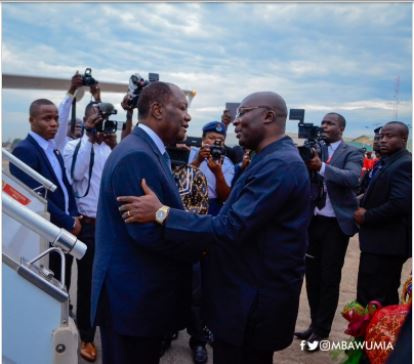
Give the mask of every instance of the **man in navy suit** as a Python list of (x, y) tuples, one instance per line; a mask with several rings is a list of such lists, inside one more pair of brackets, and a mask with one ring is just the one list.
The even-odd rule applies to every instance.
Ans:
[[(66, 177), (63, 159), (59, 150), (55, 149), (54, 139), (59, 125), (58, 118), (58, 111), (56, 107), (50, 100), (44, 99), (39, 99), (32, 102), (29, 112), (30, 116), (29, 119), (31, 130), (28, 136), (17, 145), (13, 151), (14, 155), (56, 185), (57, 189), (53, 192), (48, 191), (47, 196), (47, 205), (51, 222), (67, 230), (77, 236), (80, 232), (81, 226), (72, 189)], [(10, 172), (32, 189), (39, 187), (39, 183), (34, 180), (15, 166), (10, 163)], [(53, 270), (55, 278), (60, 279), (60, 257), (57, 253), (52, 252), (49, 257), (49, 267)], [(70, 289), (71, 268), (73, 256), (66, 254), (65, 281), (66, 289)]]
[(287, 347), (292, 341), (304, 271), (304, 259), (307, 242), (307, 231), (310, 213), (310, 184), (307, 169), (290, 137), (284, 135), (287, 112), (286, 104), (281, 96), (272, 92), (259, 92), (247, 96), (242, 102), (234, 122), (236, 134), (242, 147), (257, 151), (255, 157), (234, 186), (227, 200), (217, 216), (202, 216), (183, 211), (165, 202), (155, 182), (143, 181), (142, 186), (147, 195), (141, 197), (131, 196), (120, 197), (122, 217), (130, 228), (144, 226), (133, 222), (146, 223), (156, 221), (160, 224), (157, 231), (175, 242), (208, 243), (208, 254), (205, 260), (204, 280), (206, 321), (215, 338), (213, 349), (214, 363), (271, 364), (274, 351)]
[(93, 265), (91, 310), (92, 320), (96, 319), (101, 331), (104, 364), (158, 363), (161, 352), (161, 342), (164, 337), (187, 326), (190, 311), (192, 262), (200, 258), (202, 253), (201, 244), (171, 241), (154, 222), (143, 225), (125, 223), (119, 212), (118, 196), (143, 194), (140, 184), (141, 179), (145, 178), (164, 203), (179, 209), (183, 207), (171, 170), (170, 159), (164, 147), (183, 140), (191, 118), (187, 110), (188, 104), (183, 91), (173, 84), (154, 82), (142, 90), (138, 103), (139, 124), (113, 151), (107, 160), (103, 172), (97, 211), (95, 258)]
[(361, 253), (358, 276), (357, 293), (357, 301), (365, 307), (372, 300), (378, 300), (385, 306), (399, 303), (398, 289), (400, 285), (401, 270), (404, 263), (411, 256), (412, 245), (412, 158), (406, 147), (409, 131), (408, 127), (402, 122), (394, 121), (386, 124), (380, 131), (380, 142), (381, 158), (378, 167), (374, 169), (374, 173), (358, 208), (354, 215), (355, 220), (360, 226), (359, 236)]

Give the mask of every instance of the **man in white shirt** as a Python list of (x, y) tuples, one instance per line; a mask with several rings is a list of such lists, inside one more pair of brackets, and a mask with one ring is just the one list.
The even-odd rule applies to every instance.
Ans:
[(212, 215), (217, 215), (222, 205), (230, 193), (231, 184), (233, 179), (235, 170), (234, 165), (224, 152), (224, 143), (226, 135), (226, 128), (224, 123), (216, 121), (208, 122), (203, 128), (202, 143), (202, 148), (192, 147), (189, 156), (189, 162), (196, 167), (200, 169), (207, 178), (209, 202), (209, 209), (208, 213)]
[(77, 206), (82, 218), (82, 230), (79, 237), (88, 247), (85, 257), (77, 261), (78, 267), (77, 300), (76, 320), (81, 339), (81, 348), (80, 353), (82, 357), (89, 361), (96, 361), (96, 349), (94, 344), (95, 326), (90, 325), (90, 301), (92, 268), (95, 246), (95, 226), (99, 192), (103, 169), (104, 165), (112, 150), (111, 146), (104, 141), (112, 136), (96, 131), (95, 126), (102, 121), (102, 117), (94, 103), (89, 103), (86, 108), (84, 120), (86, 133), (81, 138), (69, 141), (64, 148), (63, 153), (68, 179), (72, 184), (75, 194)]
[(357, 205), (356, 195), (355, 191), (359, 184), (359, 178), (362, 166), (362, 153), (357, 149), (343, 142), (342, 136), (346, 123), (345, 119), (342, 115), (335, 113), (327, 113), (321, 122), (322, 136), (327, 144), (327, 148), (321, 157), (316, 152), (308, 164), (308, 168), (322, 178), (324, 191), (322, 198), (315, 207), (309, 230), (309, 244), (306, 256), (306, 285), (311, 314), (311, 324), (307, 330), (294, 333), (297, 337), (307, 341), (307, 351), (311, 352), (319, 349), (320, 340), (328, 338), (338, 302), (341, 273), (349, 238), (357, 232), (357, 227), (353, 219), (353, 212)]

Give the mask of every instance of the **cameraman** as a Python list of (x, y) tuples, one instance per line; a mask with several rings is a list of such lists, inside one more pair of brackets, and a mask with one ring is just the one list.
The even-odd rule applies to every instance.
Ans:
[(224, 143), (226, 135), (226, 126), (221, 122), (213, 121), (208, 123), (203, 127), (202, 142), (201, 148), (192, 147), (189, 156), (189, 162), (203, 172), (207, 179), (209, 202), (209, 208), (208, 213), (212, 215), (217, 215), (223, 203), (227, 198), (230, 193), (230, 189), (235, 171), (234, 165), (230, 159), (225, 155)]
[[(73, 127), (71, 118), (69, 116), (74, 103), (76, 91), (84, 85), (83, 80), (83, 76), (77, 71), (73, 77), (72, 75), (70, 86), (65, 97), (59, 105), (58, 111), (59, 117), (59, 126), (55, 138), (56, 147), (61, 151), (63, 150), (67, 142), (80, 138), (83, 134), (83, 121), (76, 117)], [(90, 93), (96, 102), (100, 102), (100, 89), (98, 83), (96, 83), (90, 86)]]
[(319, 350), (320, 341), (328, 337), (330, 332), (338, 302), (342, 267), (349, 240), (357, 231), (357, 227), (353, 219), (353, 213), (358, 205), (355, 191), (357, 187), (362, 166), (362, 153), (356, 148), (346, 144), (341, 138), (346, 124), (345, 118), (337, 113), (327, 113), (321, 122), (322, 136), (327, 145), (322, 145), (321, 156), (315, 151), (312, 158), (308, 162), (308, 169), (322, 180), (324, 193), (316, 203), (309, 228), (309, 244), (306, 256), (306, 286), (311, 315), (311, 324), (307, 330), (294, 333), (299, 338), (306, 341), (306, 348), (308, 352)]
[(80, 356), (89, 361), (95, 361), (97, 353), (94, 343), (95, 327), (90, 326), (90, 300), (92, 268), (95, 246), (95, 224), (100, 184), (104, 165), (113, 148), (116, 144), (116, 136), (112, 133), (97, 132), (95, 127), (103, 121), (103, 117), (97, 106), (99, 104), (91, 102), (85, 108), (84, 124), (86, 133), (79, 139), (68, 142), (63, 150), (63, 154), (68, 178), (74, 190), (78, 209), (82, 217), (82, 229), (79, 237), (88, 247), (86, 254), (81, 260), (77, 260), (78, 268), (77, 301), (76, 320), (81, 339)]

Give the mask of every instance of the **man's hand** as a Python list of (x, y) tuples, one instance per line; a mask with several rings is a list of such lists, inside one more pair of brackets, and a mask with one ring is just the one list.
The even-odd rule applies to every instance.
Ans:
[(101, 115), (97, 110), (96, 113), (91, 113), (85, 121), (84, 125), (90, 142), (93, 143), (96, 141), (96, 133), (94, 133), (87, 130), (94, 129), (99, 122), (103, 121), (103, 119)]
[(74, 95), (75, 91), (80, 87), (83, 86), (83, 81), (82, 74), (81, 76), (77, 70), (75, 74), (73, 77), (72, 76), (70, 87), (68, 91), (70, 94)]
[(318, 154), (314, 149), (313, 151), (314, 153), (312, 158), (309, 160), (307, 164), (309, 169), (316, 172), (320, 171), (320, 170), (322, 166), (322, 162)]
[(95, 101), (100, 103), (101, 101), (101, 90), (98, 83), (95, 84), (90, 86), (90, 92), (92, 95)]
[(128, 93), (124, 96), (124, 97), (121, 103), (121, 107), (126, 111), (133, 111), (133, 107), (130, 103), (133, 97)]
[(359, 207), (354, 213), (354, 218), (355, 222), (359, 225), (362, 225), (364, 223), (365, 219), (365, 214), (367, 210), (365, 208)]
[(82, 216), (76, 216), (78, 217), (74, 217), (75, 221), (74, 226), (71, 231), (72, 234), (76, 236), (78, 236), (80, 232), (82, 227), (81, 224), (80, 219), (81, 221)]
[(141, 223), (156, 222), (155, 214), (158, 209), (163, 206), (154, 192), (150, 189), (146, 183), (145, 179), (142, 179), (141, 186), (144, 192), (144, 195), (139, 197), (135, 196), (121, 196), (117, 198), (117, 201), (121, 203), (119, 210), (125, 223), (132, 223), (137, 222)]

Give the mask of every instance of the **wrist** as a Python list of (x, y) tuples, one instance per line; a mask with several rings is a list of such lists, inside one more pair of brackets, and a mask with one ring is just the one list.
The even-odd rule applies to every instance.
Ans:
[(156, 211), (155, 216), (155, 220), (158, 224), (163, 225), (168, 217), (170, 211), (170, 207), (163, 205)]

